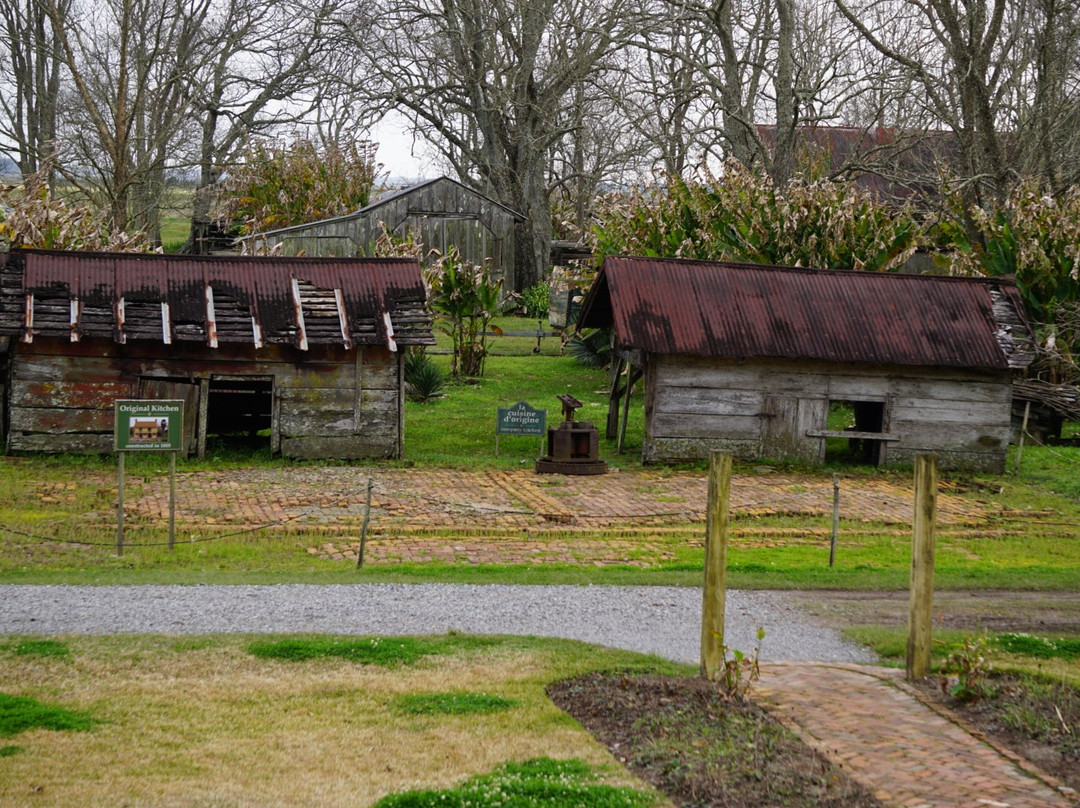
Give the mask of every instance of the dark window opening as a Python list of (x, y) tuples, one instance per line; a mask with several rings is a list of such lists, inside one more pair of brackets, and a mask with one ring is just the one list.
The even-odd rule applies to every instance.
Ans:
[[(885, 409), (884, 402), (876, 401), (833, 400), (829, 402), (828, 425), (829, 431), (848, 431), (856, 433), (880, 433), (884, 431)], [(854, 436), (849, 438), (839, 437), (826, 437), (825, 463), (876, 465), (880, 464), (883, 442), (870, 437)]]
[(207, 451), (218, 451), (225, 449), (270, 449), (272, 420), (273, 382), (267, 378), (254, 378), (242, 379), (234, 378), (220, 379), (214, 378), (209, 381), (206, 427)]

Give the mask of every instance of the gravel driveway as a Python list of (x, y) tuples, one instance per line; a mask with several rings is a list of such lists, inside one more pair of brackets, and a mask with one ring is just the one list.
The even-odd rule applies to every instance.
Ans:
[[(428, 634), (450, 632), (562, 637), (658, 655), (691, 664), (699, 660), (701, 593), (696, 588), (656, 587), (361, 584), (357, 585), (187, 586), (66, 586), (0, 585), (0, 634), (222, 633), (281, 633), (304, 632), (362, 635)], [(773, 661), (874, 662), (874, 655), (813, 620), (782, 592), (728, 591), (725, 632), (728, 647), (752, 650), (757, 626), (766, 629), (760, 658)]]

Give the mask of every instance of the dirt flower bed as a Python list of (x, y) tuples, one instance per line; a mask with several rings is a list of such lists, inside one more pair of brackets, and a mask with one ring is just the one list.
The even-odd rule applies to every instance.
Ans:
[(1080, 691), (1061, 682), (1051, 682), (1000, 671), (989, 674), (982, 688), (984, 694), (975, 700), (959, 701), (949, 695), (951, 680), (934, 677), (921, 682), (920, 687), (925, 695), (946, 706), (967, 722), (1002, 746), (1011, 750), (1053, 776), (1069, 787), (1080, 792)]
[(749, 701), (734, 701), (725, 697), (716, 686), (697, 678), (603, 674), (593, 674), (549, 686), (548, 695), (610, 749), (613, 755), (634, 773), (665, 794), (678, 806), (722, 806), (733, 808), (760, 806), (863, 808), (882, 805), (873, 795)]

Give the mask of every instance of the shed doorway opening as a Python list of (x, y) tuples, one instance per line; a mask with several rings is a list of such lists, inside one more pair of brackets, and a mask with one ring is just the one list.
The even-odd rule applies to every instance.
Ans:
[(232, 451), (249, 452), (265, 450), (269, 455), (272, 444), (273, 408), (273, 377), (214, 376), (208, 381), (206, 416), (206, 444), (208, 452)]
[(864, 433), (885, 433), (885, 405), (884, 401), (830, 400), (828, 410), (828, 430), (857, 433), (849, 437), (827, 437), (825, 443), (825, 463), (862, 465), (881, 465), (883, 441), (869, 437)]

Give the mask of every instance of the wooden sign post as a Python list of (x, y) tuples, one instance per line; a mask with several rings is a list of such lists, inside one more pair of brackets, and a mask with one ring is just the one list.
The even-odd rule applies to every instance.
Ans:
[(915, 461), (915, 498), (909, 602), (909, 631), (906, 660), (906, 679), (911, 680), (924, 678), (930, 674), (931, 666), (933, 581), (937, 486), (938, 473), (936, 454), (919, 454)]
[(708, 509), (703, 589), (700, 672), (702, 677), (711, 680), (715, 679), (724, 666), (724, 633), (726, 586), (727, 547), (732, 456), (728, 453), (711, 452), (708, 491)]

